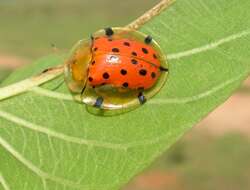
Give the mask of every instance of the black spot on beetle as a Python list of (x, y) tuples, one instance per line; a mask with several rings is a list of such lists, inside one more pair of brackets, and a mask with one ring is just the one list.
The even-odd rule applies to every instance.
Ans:
[(146, 48), (142, 48), (142, 52), (145, 54), (148, 54), (148, 50)]
[(139, 72), (140, 75), (145, 76), (146, 76), (147, 72), (147, 70), (143, 69), (142, 68)]
[(126, 75), (127, 73), (128, 72), (124, 69), (121, 69), (120, 73), (123, 75)]
[(106, 71), (103, 75), (104, 80), (105, 79), (109, 79), (110, 76), (109, 75)]
[(129, 86), (127, 82), (125, 82), (124, 84), (123, 82), (123, 87), (127, 88)]
[(118, 53), (119, 51), (119, 49), (118, 48), (114, 48), (113, 47), (112, 52)]
[(134, 56), (137, 56), (137, 53), (135, 52), (130, 53)]
[(94, 78), (90, 77), (87, 79), (91, 82), (94, 80), (92, 79)]
[(129, 42), (125, 42), (123, 43), (124, 45), (129, 47), (130, 45), (130, 43)]

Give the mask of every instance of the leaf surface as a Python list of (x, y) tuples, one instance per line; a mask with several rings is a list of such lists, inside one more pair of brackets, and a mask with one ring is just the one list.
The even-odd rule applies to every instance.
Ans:
[[(13, 97), (0, 102), (0, 185), (0, 189), (21, 189), (54, 190), (59, 189), (116, 190), (145, 168), (158, 156), (181, 137), (190, 128), (228, 98), (248, 75), (250, 68), (250, 11), (250, 0), (244, 0), (178, 0), (171, 7), (142, 27), (142, 31), (151, 35), (158, 41), (168, 57), (170, 68), (169, 78), (164, 88), (156, 96), (143, 106), (131, 112), (113, 117), (104, 117), (92, 115), (86, 111), (85, 106), (72, 101), (69, 93), (65, 85), (53, 90), (61, 82), (62, 77), (49, 82), (24, 94)], [(39, 61), (33, 65), (12, 73), (4, 83), (8, 84), (18, 81), (41, 71), (49, 66), (62, 64), (63, 60), (57, 56), (50, 56)]]

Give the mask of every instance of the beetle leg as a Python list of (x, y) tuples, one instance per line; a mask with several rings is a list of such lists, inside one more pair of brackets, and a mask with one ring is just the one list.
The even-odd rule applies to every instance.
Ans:
[(103, 97), (98, 97), (96, 100), (95, 105), (94, 103), (94, 107), (100, 108), (104, 100)]
[(138, 101), (139, 99), (140, 104), (144, 104), (146, 102), (146, 98), (143, 93), (144, 92), (140, 92), (138, 96)]
[(168, 68), (165, 68), (161, 66), (159, 67), (160, 71), (167, 72), (168, 72)]
[(144, 40), (144, 41), (146, 44), (150, 44), (152, 42), (152, 38), (149, 34)]
[(103, 29), (105, 30), (105, 34), (109, 37), (113, 35), (114, 33), (113, 29), (110, 27)]

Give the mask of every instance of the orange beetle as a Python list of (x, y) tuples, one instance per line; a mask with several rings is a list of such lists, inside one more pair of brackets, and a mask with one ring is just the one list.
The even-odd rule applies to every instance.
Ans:
[[(90, 103), (86, 102), (99, 108), (116, 108), (119, 103), (117, 100), (122, 95), (121, 104), (129, 104), (129, 101), (132, 101), (132, 97), (128, 96), (136, 96), (139, 104), (145, 103), (148, 98), (157, 92), (159, 88), (155, 89), (154, 87), (161, 76), (163, 77), (158, 87), (162, 87), (165, 81), (168, 70), (165, 57), (156, 43), (151, 36), (142, 34), (136, 31), (131, 31), (127, 29), (115, 28), (115, 29), (107, 28), (102, 31), (92, 36), (90, 42), (84, 46), (77, 48), (71, 58), (71, 64), (68, 64), (68, 71), (70, 71), (72, 80), (81, 85), (82, 90), (81, 91), (83, 101), (89, 99), (85, 97), (91, 93), (87, 93), (86, 90), (91, 91), (95, 93), (96, 99)], [(106, 89), (107, 102), (105, 105), (105, 92), (101, 90), (103, 86), (110, 86), (114, 89), (116, 89), (117, 95), (111, 94)], [(155, 93), (148, 93), (150, 89), (154, 89)], [(149, 97), (145, 97), (144, 92), (150, 94)], [(136, 93), (128, 93), (132, 91)]]

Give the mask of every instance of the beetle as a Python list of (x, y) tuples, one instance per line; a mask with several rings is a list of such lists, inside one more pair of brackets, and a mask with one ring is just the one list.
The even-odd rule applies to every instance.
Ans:
[(146, 35), (140, 32), (126, 28), (112, 28), (108, 27), (91, 35), (91, 38), (87, 40), (82, 40), (76, 44), (65, 64), (65, 78), (69, 88), (73, 94), (80, 95), (80, 100), (88, 105), (107, 110), (118, 109), (133, 107), (144, 104), (147, 100), (157, 93), (163, 86), (167, 78), (169, 71), (165, 55), (157, 43), (150, 35)]

